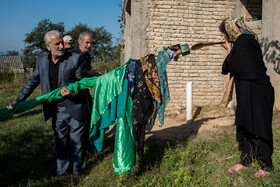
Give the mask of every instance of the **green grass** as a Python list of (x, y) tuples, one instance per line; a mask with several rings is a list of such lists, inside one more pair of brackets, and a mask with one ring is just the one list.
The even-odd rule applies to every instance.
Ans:
[[(274, 148), (273, 160), (275, 169), (269, 176), (258, 178), (254, 176), (259, 167), (258, 164), (238, 173), (228, 173), (227, 170), (239, 161), (240, 153), (237, 142), (235, 140), (235, 127), (233, 126), (224, 129), (224, 132), (217, 135), (210, 135), (207, 140), (198, 138), (195, 134), (193, 136), (182, 142), (175, 141), (171, 142), (149, 140), (145, 142), (145, 159), (142, 164), (138, 158), (136, 166), (133, 169), (118, 176), (115, 175), (113, 168), (114, 137), (106, 137), (104, 141), (104, 149), (101, 153), (97, 153), (89, 156), (86, 173), (78, 183), (78, 186), (280, 186), (280, 137), (279, 112), (275, 111), (273, 124), (274, 136)], [(55, 160), (51, 149), (50, 144), (53, 139), (53, 134), (50, 120), (45, 124), (42, 112), (42, 106), (15, 116), (13, 118), (0, 123), (0, 186), (76, 186), (78, 182), (73, 179), (71, 172), (71, 168), (66, 176), (59, 178), (54, 178), (54, 164)], [(11, 85), (0, 90), (0, 106), (6, 106), (11, 100), (15, 99), (20, 87)], [(40, 95), (39, 87), (33, 96)]]

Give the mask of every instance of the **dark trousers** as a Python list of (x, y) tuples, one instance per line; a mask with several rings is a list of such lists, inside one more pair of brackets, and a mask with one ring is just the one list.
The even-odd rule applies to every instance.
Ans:
[(85, 168), (86, 164), (86, 155), (84, 138), (85, 134), (85, 122), (78, 121), (71, 117), (69, 113), (66, 112), (65, 107), (57, 107), (52, 119), (52, 126), (54, 133), (55, 144), (56, 158), (56, 171), (57, 175), (63, 175), (69, 167), (71, 151), (69, 145), (70, 142), (69, 137), (70, 137), (72, 145), (73, 155), (73, 176), (80, 176)]
[(271, 157), (273, 152), (273, 148), (272, 144), (268, 141), (262, 138), (254, 136), (254, 135), (247, 133), (245, 133), (243, 138), (240, 143), (241, 143), (242, 152), (241, 155), (241, 160), (240, 164), (241, 164), (245, 166), (249, 166), (253, 161), (253, 160), (257, 160), (261, 166), (261, 169), (265, 170), (269, 170), (273, 169), (273, 166)]
[(90, 129), (91, 117), (93, 101), (89, 91), (89, 89), (85, 89), (87, 90), (84, 90), (84, 95), (86, 99), (86, 102), (88, 109), (89, 114), (87, 118), (86, 117), (85, 132), (85, 145), (86, 149), (89, 154), (94, 154), (94, 150), (95, 150), (93, 145), (91, 145), (89, 138)]

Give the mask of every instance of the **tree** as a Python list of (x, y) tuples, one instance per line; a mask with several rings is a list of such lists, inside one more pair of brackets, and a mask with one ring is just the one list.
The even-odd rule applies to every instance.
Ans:
[[(112, 34), (108, 32), (104, 27), (95, 28), (93, 29), (89, 27), (85, 24), (80, 23), (69, 31), (64, 34), (66, 34), (71, 36), (74, 42), (74, 46), (78, 46), (78, 38), (80, 33), (85, 32), (91, 32), (93, 35), (93, 42), (92, 49), (90, 52), (91, 58), (92, 56), (92, 61), (96, 63), (97, 70), (102, 71), (109, 71), (119, 66), (120, 64), (120, 45), (114, 46), (112, 44)], [(34, 68), (36, 61), (36, 57), (47, 51), (45, 47), (44, 38), (45, 33), (51, 30), (56, 30), (64, 33), (64, 23), (62, 22), (57, 23), (53, 23), (48, 19), (44, 19), (39, 22), (37, 26), (31, 32), (26, 34), (26, 37), (24, 41), (27, 45), (23, 50), (23, 62), (25, 67), (29, 67)]]
[(7, 53), (8, 56), (15, 56), (19, 55), (19, 52), (14, 50), (8, 50)]
[(118, 44), (118, 45), (111, 47), (111, 50), (110, 55), (105, 55), (103, 54), (102, 58), (98, 58), (95, 62), (92, 67), (96, 70), (102, 72), (108, 72), (120, 66), (121, 62), (120, 61), (121, 48), (121, 44)]
[(44, 43), (44, 37), (45, 33), (52, 30), (56, 30), (62, 32), (63, 34), (64, 30), (64, 24), (63, 22), (53, 23), (48, 19), (43, 19), (43, 20), (39, 22), (37, 26), (29, 33), (25, 34), (26, 37), (24, 41), (26, 45), (26, 46), (23, 50), (23, 63), (25, 67), (31, 67), (31, 68), (35, 67), (36, 61), (36, 57), (47, 51), (47, 50)]

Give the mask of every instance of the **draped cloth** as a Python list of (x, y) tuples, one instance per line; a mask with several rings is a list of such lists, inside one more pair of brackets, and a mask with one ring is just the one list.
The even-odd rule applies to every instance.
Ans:
[(133, 117), (133, 130), (135, 139), (137, 143), (137, 152), (142, 161), (143, 160), (144, 150), (145, 129), (146, 127), (147, 121), (150, 116), (151, 113), (152, 115), (153, 103), (153, 99), (151, 93), (150, 93), (146, 84), (141, 66), (142, 66), (139, 60), (136, 62), (135, 71), (136, 69), (135, 76), (135, 94), (133, 100), (132, 119)]
[(117, 98), (118, 97), (114, 98), (112, 102), (108, 105), (108, 109), (102, 115), (100, 119), (96, 124), (91, 126), (89, 137), (90, 143), (94, 145), (98, 152), (101, 152), (103, 148), (103, 141), (105, 133), (108, 132), (110, 126), (115, 124), (116, 118), (117, 102)]
[[(130, 96), (127, 96), (127, 81), (125, 78), (126, 66), (134, 59), (130, 59), (126, 64), (110, 72), (98, 77), (85, 78), (74, 83), (69, 84), (66, 88), (71, 91), (77, 93), (83, 89), (94, 87), (94, 92), (93, 105), (91, 119), (90, 139), (92, 143), (94, 143), (97, 149), (102, 150), (103, 137), (109, 125), (112, 124), (112, 118), (106, 118), (109, 114), (114, 112), (107, 110), (117, 105), (113, 101), (119, 95), (120, 95), (118, 99), (117, 126), (115, 141), (114, 164), (114, 169), (117, 175), (130, 169), (135, 165), (135, 142), (133, 136), (131, 111), (132, 109), (132, 100)], [(51, 102), (57, 99), (61, 99), (60, 88), (59, 88), (51, 92), (36, 98), (24, 101), (18, 103), (13, 111), (11, 111), (6, 108), (0, 108), (0, 121), (10, 118), (16, 113), (20, 113), (31, 109), (41, 104)], [(102, 117), (104, 118), (102, 123)]]
[[(89, 77), (68, 85), (67, 89), (76, 93), (82, 90), (94, 87), (93, 101), (89, 135), (90, 141), (95, 146), (98, 151), (102, 151), (104, 135), (108, 130), (109, 126), (116, 124), (114, 160), (114, 169), (117, 175), (129, 170), (135, 165), (136, 155), (136, 143), (134, 137), (137, 141), (137, 151), (140, 157), (143, 159), (146, 124), (151, 123), (150, 128), (152, 128), (156, 114), (154, 110), (156, 104), (159, 115), (159, 121), (163, 124), (164, 110), (170, 100), (166, 71), (166, 67), (170, 59), (165, 51), (160, 51), (156, 63), (154, 54), (151, 54), (146, 56), (137, 61), (132, 59), (122, 66), (110, 72), (98, 77)], [(17, 103), (13, 111), (8, 110), (6, 107), (0, 109), (0, 121), (10, 118), (15, 114), (21, 113), (31, 109), (41, 104), (52, 102), (58, 99), (63, 99), (60, 93), (61, 87), (49, 93), (32, 99)], [(142, 74), (141, 79), (132, 76), (134, 71), (139, 75)], [(127, 66), (133, 62), (128, 71), (126, 76)], [(134, 97), (133, 101), (131, 97)]]
[(117, 115), (117, 121), (115, 139), (114, 162), (113, 166), (114, 166), (115, 173), (118, 175), (133, 168), (136, 162), (135, 145), (135, 140), (133, 135), (132, 116), (132, 110), (133, 102), (129, 94), (128, 93), (128, 82), (127, 78), (125, 78), (123, 86), (123, 91), (119, 94), (118, 98)]
[(157, 63), (159, 79), (160, 84), (161, 100), (162, 101), (161, 103), (157, 103), (157, 109), (159, 122), (163, 125), (164, 123), (164, 111), (167, 105), (170, 101), (169, 89), (168, 84), (168, 80), (166, 71), (167, 65), (170, 61), (171, 60), (166, 50), (165, 50), (158, 52)]
[(136, 68), (135, 70), (136, 62), (137, 61), (132, 61), (132, 62), (128, 64), (127, 69), (128, 85), (129, 93), (132, 98), (134, 97), (135, 91), (135, 74)]
[[(18, 102), (14, 110), (13, 111), (9, 110), (5, 107), (0, 109), (0, 121), (2, 121), (11, 118), (14, 114), (18, 114), (29, 110), (41, 104), (48, 103), (54, 101), (58, 99), (62, 99), (62, 97), (60, 93), (61, 88), (58, 88), (49, 93), (35, 98), (20, 102)], [(74, 83), (69, 84), (66, 88), (77, 93), (83, 89), (86, 89), (95, 86), (96, 80), (99, 77), (93, 77), (91, 78), (85, 78), (81, 80)]]
[[(125, 74), (127, 64), (133, 60), (129, 60), (126, 64), (110, 72), (98, 77), (84, 78), (81, 80), (70, 84), (65, 88), (76, 93), (80, 92), (82, 89), (86, 89), (94, 87), (93, 109), (91, 117), (91, 126), (97, 123), (101, 116), (107, 109), (109, 104), (114, 98), (116, 96), (122, 91), (122, 86)], [(60, 92), (61, 88), (58, 88), (49, 93), (26, 101), (18, 102), (14, 110), (12, 112), (6, 108), (0, 108), (0, 121), (10, 118), (15, 114), (24, 112), (33, 108), (41, 104), (48, 103), (58, 99), (62, 99)]]
[(153, 96), (155, 100), (159, 103), (161, 103), (160, 82), (159, 83), (158, 68), (155, 59), (155, 55), (153, 54), (149, 54), (140, 59), (144, 76), (145, 80), (146, 83), (149, 90)]
[[(132, 119), (132, 100), (128, 91), (128, 78), (124, 71), (120, 76), (109, 76), (101, 81), (97, 82), (95, 87), (94, 98), (94, 102), (101, 102), (97, 105), (93, 105), (93, 111), (96, 111), (92, 115), (90, 136), (90, 140), (95, 146), (99, 152), (102, 151), (104, 134), (108, 131), (109, 126), (113, 125), (117, 120), (115, 137), (114, 164), (113, 164), (115, 172), (118, 175), (133, 168), (136, 162), (135, 147), (135, 142), (133, 134)], [(104, 103), (104, 107), (100, 106), (102, 102), (103, 105)]]

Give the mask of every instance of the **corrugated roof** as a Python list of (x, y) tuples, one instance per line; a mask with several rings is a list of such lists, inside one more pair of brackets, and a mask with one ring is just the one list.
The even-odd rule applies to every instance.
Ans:
[(24, 70), (23, 65), (21, 59), (21, 57), (17, 55), (16, 56), (12, 56), (2, 55), (4, 56), (0, 56), (0, 71), (3, 72), (8, 71), (10, 68), (13, 72), (18, 73), (24, 73)]

